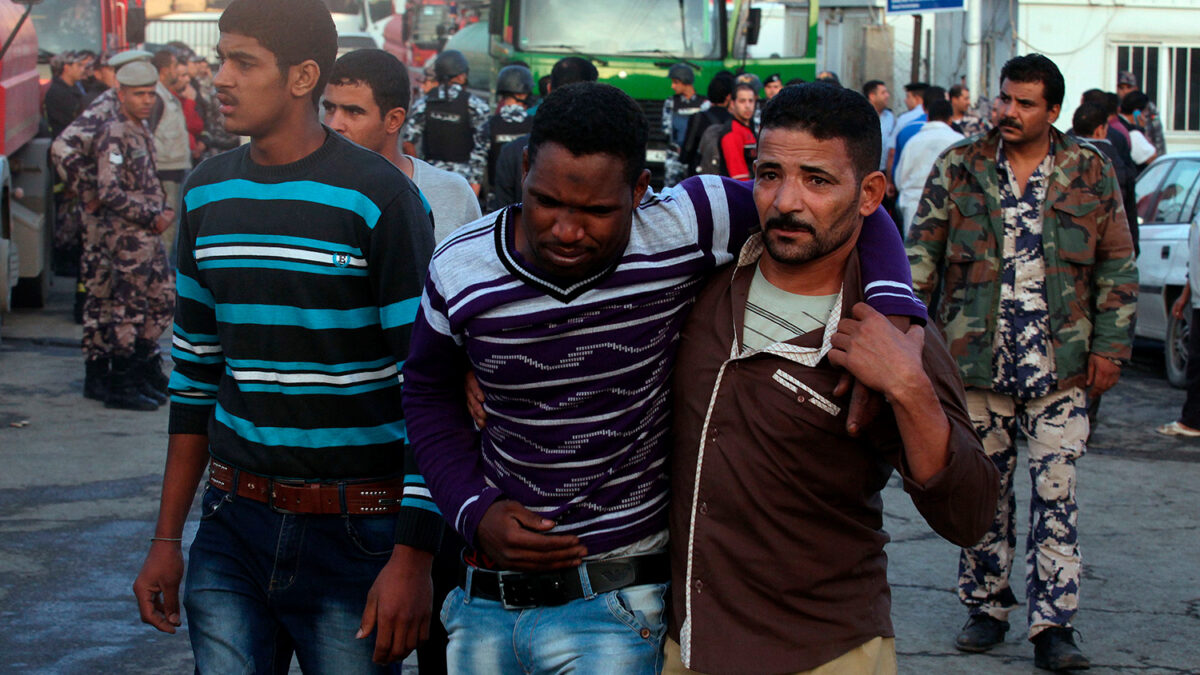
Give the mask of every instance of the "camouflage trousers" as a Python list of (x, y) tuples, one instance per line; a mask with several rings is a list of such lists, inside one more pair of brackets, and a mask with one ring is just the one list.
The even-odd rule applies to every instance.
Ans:
[(175, 302), (175, 285), (161, 238), (145, 227), (130, 224), (120, 219), (106, 219), (84, 213), (84, 251), (81, 257), (81, 276), (86, 290), (82, 347), (87, 359), (132, 356), (138, 338), (156, 342), (170, 326)]
[(1078, 607), (1081, 564), (1077, 533), (1078, 509), (1075, 497), (1076, 478), (1075, 461), (1084, 454), (1089, 430), (1086, 392), (1077, 386), (1028, 401), (980, 389), (967, 389), (968, 410), (986, 452), (1001, 474), (1001, 492), (991, 530), (972, 548), (961, 549), (957, 595), (973, 614), (984, 613), (1003, 621), (1018, 603), (1008, 583), (1015, 551), (1015, 500), (1013, 478), (1017, 464), (1016, 437), (1018, 429), (1027, 437), (1032, 488), (1029, 532), (1026, 542), (1026, 593), (1030, 637), (1052, 626), (1068, 626)]
[(664, 187), (671, 187), (682, 181), (686, 176), (685, 171), (685, 167), (680, 157), (678, 150), (671, 148), (666, 151), (666, 155), (664, 163)]

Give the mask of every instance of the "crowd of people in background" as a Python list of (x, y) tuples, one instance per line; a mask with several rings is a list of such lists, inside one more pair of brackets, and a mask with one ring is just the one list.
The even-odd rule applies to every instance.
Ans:
[[(1085, 91), (1066, 135), (1054, 129), (1065, 89), (1056, 65), (1037, 54), (1006, 63), (998, 97), (974, 104), (966, 85), (904, 84), (904, 111), (896, 115), (884, 80), (847, 88), (831, 70), (805, 81), (722, 70), (698, 93), (696, 65), (671, 64), (661, 117), (651, 120), (628, 95), (602, 84), (590, 59), (566, 56), (540, 81), (519, 61), (499, 70), (492, 104), (468, 89), (468, 58), (446, 49), (428, 64), (415, 101), (406, 66), (383, 50), (356, 50), (334, 61), (335, 33), (321, 3), (235, 0), (221, 20), (220, 54), (238, 67), (217, 71), (184, 43), (118, 53), (66, 52), (55, 56), (44, 110), (57, 176), (56, 271), (78, 277), (76, 318), (84, 325), (85, 395), (112, 408), (151, 411), (171, 400), (171, 442), (158, 529), (135, 589), (144, 621), (170, 633), (180, 624), (181, 528), (205, 466), (210, 472), (203, 524), (191, 554), (188, 607), (198, 668), (274, 662), (262, 649), (282, 621), (304, 668), (331, 652), (358, 666), (395, 661), (422, 642), (422, 672), (496, 662), (522, 608), (546, 606), (545, 629), (601, 641), (613, 622), (608, 609), (589, 616), (586, 601), (610, 591), (630, 608), (618, 650), (632, 672), (699, 669), (738, 670), (746, 657), (730, 645), (749, 642), (775, 668), (794, 671), (847, 657), (895, 672), (882, 541), (875, 536), (879, 491), (895, 469), (934, 530), (963, 547), (957, 591), (969, 614), (955, 646), (982, 652), (1002, 642), (1017, 599), (1011, 589), (1016, 425), (1027, 429), (1035, 485), (1027, 589), (1036, 663), (1050, 669), (1088, 667), (1071, 634), (1080, 576), (1073, 469), (1087, 438), (1086, 405), (1114, 384), (1129, 353), (1136, 288), (1136, 175), (1166, 150), (1158, 113), (1131, 73), (1120, 73), (1115, 92)], [(275, 537), (296, 525), (275, 508), (278, 497), (292, 515), (343, 514), (354, 546), (317, 519), (296, 521), (333, 543), (307, 552), (336, 571), (307, 573), (282, 610), (255, 585), (231, 589), (232, 550), (272, 569)], [(852, 458), (819, 478), (845, 490), (832, 498), (801, 494), (751, 471), (735, 487), (701, 463), (721, 461), (720, 424), (722, 445), (749, 454), (818, 437)], [(746, 586), (692, 567), (694, 557), (721, 569), (740, 566), (722, 552), (760, 547), (763, 561), (829, 549), (810, 564), (846, 583), (840, 595), (775, 597), (791, 581), (759, 566)], [(852, 523), (800, 547), (769, 548), (789, 535), (710, 524), (752, 502), (745, 486), (783, 513), (827, 510)], [(844, 367), (896, 409), (862, 441), (849, 431), (862, 412), (835, 381)], [(743, 599), (805, 639), (738, 632)], [(667, 138), (662, 192), (652, 192), (644, 158), (651, 123)], [(797, 216), (789, 176), (819, 177), (827, 202)], [(730, 393), (742, 387), (786, 389), (787, 415)], [(1100, 203), (1092, 214), (1054, 214), (1045, 205), (1082, 195)], [(174, 371), (168, 384), (157, 345), (175, 315)], [(673, 413), (668, 402), (677, 341), (686, 377)], [(283, 35), (274, 22), (293, 9), (305, 15), (303, 35)], [(1072, 224), (1088, 230), (1094, 257), (1059, 233)], [(732, 309), (747, 338), (708, 320)], [(833, 630), (821, 617), (870, 606)], [(559, 446), (604, 460), (562, 464)], [(504, 589), (517, 573), (531, 585), (520, 600)], [(969, 213), (947, 205), (951, 192), (981, 205)], [(969, 260), (946, 244), (972, 240)], [(327, 595), (351, 610), (315, 607)], [(892, 358), (859, 359), (865, 345)], [(429, 617), (445, 602), (447, 625)], [(707, 309), (684, 322), (692, 301)], [(1047, 295), (1048, 278), (1068, 290)]]

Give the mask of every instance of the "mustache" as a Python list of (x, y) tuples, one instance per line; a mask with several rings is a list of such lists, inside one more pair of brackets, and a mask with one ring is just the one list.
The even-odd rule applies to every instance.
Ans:
[(1020, 122), (1015, 119), (1006, 117), (1001, 119), (998, 126), (1003, 127), (1008, 127), (1017, 130), (1022, 130), (1023, 126)]
[(815, 236), (816, 232), (814, 227), (809, 223), (805, 222), (794, 214), (781, 214), (769, 218), (763, 225), (763, 231), (767, 232), (774, 229), (789, 231), (795, 231), (806, 232)]

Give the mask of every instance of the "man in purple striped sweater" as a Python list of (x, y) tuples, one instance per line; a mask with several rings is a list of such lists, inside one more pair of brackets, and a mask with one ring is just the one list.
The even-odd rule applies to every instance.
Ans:
[[(644, 169), (647, 122), (634, 100), (611, 86), (587, 82), (557, 89), (541, 105), (527, 149), (523, 201), (456, 230), (434, 253), (404, 372), (404, 406), (410, 439), (430, 491), (445, 518), (469, 542), (459, 588), (449, 595), (440, 615), (450, 636), (447, 658), (450, 672), (503, 672), (576, 669), (585, 672), (655, 673), (661, 665), (668, 566), (666, 561), (670, 376), (684, 318), (709, 272), (731, 262), (758, 220), (749, 185), (709, 176), (692, 178), (658, 195), (648, 190), (649, 172)], [(907, 262), (892, 221), (879, 214), (868, 218), (861, 235), (867, 299), (880, 312), (924, 319), (924, 309), (911, 295)], [(465, 372), (474, 370), (485, 398), (486, 430), (478, 432), (467, 412), (462, 384)]]

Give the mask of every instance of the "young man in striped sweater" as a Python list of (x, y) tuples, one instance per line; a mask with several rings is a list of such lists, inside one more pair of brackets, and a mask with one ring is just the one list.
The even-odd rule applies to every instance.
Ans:
[[(251, 144), (207, 160), (192, 174), (185, 191), (181, 229), (168, 454), (158, 521), (149, 552), (134, 587), (143, 621), (169, 633), (180, 625), (178, 590), (183, 571), (180, 543), (187, 514), (204, 468), (211, 468), (200, 527), (190, 549), (185, 602), (197, 672), (278, 672), (296, 655), (304, 671), (348, 673), (385, 671), (373, 663), (399, 659), (417, 643), (429, 610), (396, 591), (420, 566), (410, 563), (419, 548), (436, 549), (442, 526), (437, 514), (404, 497), (405, 426), (397, 371), (407, 355), (410, 331), (433, 241), (429, 218), (416, 187), (390, 162), (321, 127), (316, 105), (336, 56), (336, 31), (321, 0), (234, 0), (220, 19), (220, 70), (213, 80), (228, 131), (251, 137)], [(398, 528), (395, 514), (407, 505), (417, 513)]]
[[(696, 177), (658, 195), (648, 192), (649, 174), (644, 168), (647, 121), (635, 101), (609, 85), (582, 83), (555, 89), (539, 108), (527, 150), (524, 201), (459, 229), (435, 251), (405, 368), (404, 408), (417, 461), (441, 512), (470, 544), (460, 586), (446, 599), (441, 616), (451, 637), (447, 657), (450, 672), (509, 672), (573, 668), (585, 672), (654, 673), (661, 662), (668, 566), (666, 558), (669, 427), (669, 379), (684, 317), (709, 273), (732, 260), (758, 219), (748, 185), (711, 176)], [(868, 298), (883, 313), (925, 317), (908, 284), (907, 264), (894, 225), (885, 216), (869, 218), (863, 234), (867, 281), (880, 280)], [(462, 381), (466, 369), (473, 369), (485, 396), (486, 428), (478, 434), (466, 409)]]

